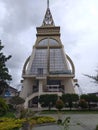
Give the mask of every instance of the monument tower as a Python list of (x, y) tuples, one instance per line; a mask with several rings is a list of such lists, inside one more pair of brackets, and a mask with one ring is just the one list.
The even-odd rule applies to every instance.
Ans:
[(23, 86), (21, 91), (20, 96), (25, 99), (25, 108), (36, 106), (38, 107), (38, 96), (40, 96), (42, 94), (55, 94), (62, 95), (62, 93), (75, 93), (74, 87), (75, 81), (74, 76), (75, 78), (75, 68), (73, 63), (70, 57), (65, 53), (63, 44), (62, 43), (60, 37), (60, 27), (55, 25), (49, 6), (49, 0), (47, 0), (47, 7), (45, 15), (41, 26), (36, 28), (37, 31), (35, 44), (34, 44), (33, 48), (32, 53), (27, 59), (24, 65), (22, 74), (23, 80), (22, 86)]

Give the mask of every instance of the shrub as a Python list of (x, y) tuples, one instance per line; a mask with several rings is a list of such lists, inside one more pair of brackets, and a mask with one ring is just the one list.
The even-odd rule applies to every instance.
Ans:
[(28, 109), (26, 109), (22, 108), (20, 112), (20, 117), (18, 118), (25, 118), (29, 117), (29, 118), (33, 116), (35, 113), (35, 112)]
[(31, 118), (37, 121), (36, 122), (37, 124), (50, 123), (56, 122), (56, 120), (54, 118), (46, 116), (39, 116)]
[(15, 112), (15, 110), (12, 104), (8, 104), (9, 110), (11, 112)]
[(0, 118), (0, 130), (17, 130), (22, 127), (26, 125), (25, 124), (29, 123), (28, 124), (29, 126), (32, 130), (32, 128), (35, 124), (39, 124), (48, 123), (56, 122), (56, 120), (54, 118), (46, 116), (47, 117), (41, 116), (37, 116), (39, 117), (28, 118), (22, 119), (8, 118)]
[(23, 119), (19, 120), (21, 119), (8, 118), (1, 118), (0, 121), (0, 129), (3, 130), (10, 130), (14, 129), (19, 128), (23, 125), (21, 124), (26, 120)]
[(80, 99), (79, 104), (79, 106), (83, 109), (88, 107), (88, 106), (87, 102), (83, 99)]
[(12, 105), (16, 106), (24, 103), (26, 101), (24, 99), (18, 96), (15, 96), (13, 97), (9, 100)]
[(0, 98), (0, 116), (4, 115), (8, 110), (8, 105), (7, 105), (5, 100), (2, 98)]
[(69, 130), (70, 122), (71, 117), (70, 119), (70, 117), (66, 117), (63, 122), (59, 120), (58, 121), (57, 123), (59, 123), (57, 124), (63, 126), (64, 130)]
[(56, 107), (59, 111), (60, 110), (64, 107), (64, 104), (62, 100), (60, 99), (59, 98), (56, 102)]

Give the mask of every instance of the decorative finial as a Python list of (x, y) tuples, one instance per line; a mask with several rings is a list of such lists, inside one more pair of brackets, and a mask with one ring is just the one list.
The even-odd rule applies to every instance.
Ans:
[(55, 26), (52, 16), (52, 15), (50, 11), (49, 4), (49, 0), (47, 0), (47, 8), (45, 16), (43, 22), (42, 26), (47, 26), (52, 25), (50, 26)]
[(47, 8), (49, 8), (49, 0), (47, 0)]

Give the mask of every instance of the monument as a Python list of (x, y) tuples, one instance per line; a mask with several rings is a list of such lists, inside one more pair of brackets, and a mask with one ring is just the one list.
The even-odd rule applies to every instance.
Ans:
[(65, 53), (64, 48), (64, 47), (60, 38), (60, 27), (55, 25), (50, 9), (49, 4), (49, 0), (47, 0), (47, 7), (45, 15), (41, 26), (36, 28), (37, 31), (35, 44), (34, 44), (33, 48), (32, 53), (27, 59), (24, 65), (22, 73), (23, 82), (22, 83), (22, 89), (20, 95), (20, 96), (25, 99), (25, 108), (32, 107), (39, 107), (38, 102), (38, 97), (43, 94), (55, 94), (62, 95), (62, 93), (75, 93), (75, 89), (74, 88), (76, 79), (74, 79), (75, 77), (75, 68), (73, 63), (70, 57)]

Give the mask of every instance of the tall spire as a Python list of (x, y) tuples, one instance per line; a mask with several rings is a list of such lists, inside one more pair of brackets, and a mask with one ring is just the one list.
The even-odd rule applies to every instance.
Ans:
[(49, 0), (47, 0), (47, 8), (45, 16), (43, 21), (42, 26), (50, 26), (48, 25), (52, 26), (55, 26), (52, 16), (49, 6)]
[(47, 8), (49, 8), (49, 0), (47, 0)]

